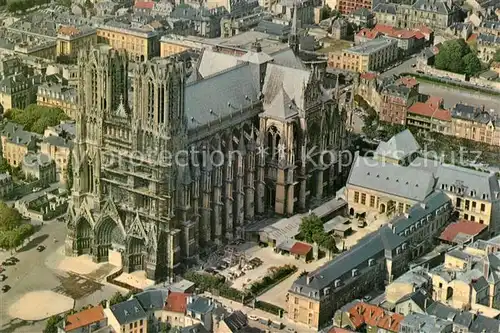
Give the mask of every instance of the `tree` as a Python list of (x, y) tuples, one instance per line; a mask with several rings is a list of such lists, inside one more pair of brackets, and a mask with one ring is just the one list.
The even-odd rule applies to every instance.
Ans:
[(51, 316), (48, 320), (45, 328), (43, 331), (43, 333), (56, 333), (58, 332), (58, 328), (57, 327), (58, 323), (62, 321), (63, 319), (61, 316), (57, 315), (53, 316)]
[(314, 239), (316, 234), (319, 234), (323, 232), (323, 224), (321, 220), (314, 214), (310, 214), (310, 215), (303, 217), (301, 223), (299, 227), (299, 231), (302, 236), (306, 242), (310, 243), (314, 243), (315, 241)]
[(338, 10), (331, 9), (327, 4), (320, 9), (320, 20), (324, 20), (333, 17), (337, 17), (341, 16), (340, 12), (336, 11)]
[(474, 75), (481, 69), (481, 63), (469, 45), (462, 39), (457, 39), (444, 42), (437, 55), (435, 61), (435, 68), (461, 74)]
[(465, 55), (463, 59), (464, 64), (465, 68), (464, 69), (465, 74), (470, 75), (468, 76), (473, 76), (480, 72), (482, 68), (481, 63), (479, 59), (476, 54), (472, 53), (468, 53), (470, 54)]
[(27, 106), (24, 110), (16, 109), (11, 109), (6, 112), (4, 116), (8, 119), (19, 124), (23, 125), (25, 130), (42, 134), (48, 126), (53, 126), (58, 125), (61, 121), (70, 119), (61, 109), (42, 106), (34, 104)]
[(17, 228), (21, 225), (23, 221), (21, 216), (19, 212), (15, 209), (10, 207), (4, 202), (0, 200), (0, 231), (9, 231), (13, 230)]
[(133, 295), (133, 292), (130, 292), (125, 295), (123, 295), (119, 292), (117, 291), (111, 298), (109, 301), (110, 305), (118, 304), (127, 300)]

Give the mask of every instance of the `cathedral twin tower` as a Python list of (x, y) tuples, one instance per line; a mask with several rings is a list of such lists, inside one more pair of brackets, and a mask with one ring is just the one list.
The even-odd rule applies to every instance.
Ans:
[[(298, 157), (286, 158), (286, 163), (274, 163), (282, 154), (260, 156), (257, 147), (275, 144), (276, 136), (286, 131), (293, 142), (286, 146), (283, 153), (292, 156), (296, 150), (306, 148), (304, 121), (308, 117), (303, 112), (285, 120), (272, 119), (277, 102), (251, 96), (265, 94), (267, 75), (268, 70), (289, 70), (273, 64), (244, 63), (233, 70), (240, 71), (238, 82), (228, 82), (231, 78), (226, 71), (217, 77), (187, 84), (183, 63), (173, 58), (157, 59), (137, 64), (131, 72), (126, 53), (103, 45), (80, 53), (78, 64), (78, 110), (76, 120), (76, 137), (72, 154), (73, 186), (68, 215), (68, 232), (66, 240), (66, 255), (90, 254), (96, 262), (108, 261), (123, 268), (125, 272), (145, 270), (149, 279), (173, 278), (183, 258), (192, 258), (206, 245), (220, 244), (235, 237), (243, 237), (244, 225), (268, 211), (289, 215), (306, 208), (307, 202), (313, 196), (320, 197), (334, 190), (335, 185), (324, 179), (323, 174), (331, 176), (333, 168), (308, 170)], [(340, 150), (344, 126), (339, 124), (345, 117), (334, 104), (321, 102), (321, 111), (311, 118), (331, 124), (326, 145)], [(245, 109), (232, 107), (229, 102), (223, 104), (230, 112), (215, 109), (221, 105), (203, 111), (198, 109), (226, 96), (219, 96), (239, 84), (241, 99), (249, 102)], [(307, 85), (302, 91), (320, 90), (312, 72), (303, 70)], [(209, 155), (224, 157), (222, 164), (210, 160)], [(176, 154), (177, 159), (171, 159), (173, 153), (181, 151), (187, 154)], [(193, 106), (194, 100), (200, 101), (200, 107)], [(269, 135), (261, 135), (263, 125), (266, 131)], [(252, 75), (264, 77), (253, 81)], [(308, 107), (298, 104), (297, 109)], [(221, 154), (212, 154), (216, 149)], [(322, 183), (314, 185), (315, 180)]]

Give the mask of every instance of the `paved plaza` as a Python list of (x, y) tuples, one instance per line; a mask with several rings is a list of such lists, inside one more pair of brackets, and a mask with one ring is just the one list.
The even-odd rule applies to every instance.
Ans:
[[(118, 268), (106, 263), (100, 264), (93, 263), (89, 257), (68, 258), (64, 256), (63, 247), (66, 231), (64, 223), (52, 221), (43, 224), (28, 244), (13, 254), (9, 252), (0, 252), (0, 262), (13, 255), (21, 261), (15, 265), (6, 267), (4, 274), (8, 277), (1, 285), (8, 284), (11, 288), (8, 292), (0, 294), (0, 332), (4, 333), (17, 332), (42, 332), (45, 325), (44, 319), (53, 315), (65, 312), (73, 308), (78, 309), (89, 304), (95, 304), (104, 299), (108, 299), (118, 290), (125, 293), (125, 290), (106, 283), (104, 277)], [(39, 253), (35, 248), (42, 243), (47, 248)]]

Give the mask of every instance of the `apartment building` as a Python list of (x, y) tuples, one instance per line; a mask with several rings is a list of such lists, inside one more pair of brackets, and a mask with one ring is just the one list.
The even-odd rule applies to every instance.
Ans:
[(349, 14), (356, 11), (360, 9), (365, 10), (368, 12), (371, 10), (372, 6), (372, 0), (339, 0), (338, 3), (338, 9), (343, 15)]
[(131, 299), (114, 305), (109, 306), (104, 310), (105, 314), (108, 319), (108, 324), (113, 328), (115, 332), (128, 333), (148, 333), (148, 318), (146, 313), (141, 306), (138, 300), (132, 297)]
[(451, 110), (452, 119), (451, 134), (456, 137), (467, 139), (492, 145), (500, 145), (500, 131), (496, 126), (496, 117), (483, 109), (485, 108), (458, 103)]
[(99, 42), (105, 43), (118, 50), (126, 50), (130, 60), (135, 61), (143, 61), (160, 55), (160, 36), (158, 32), (150, 29), (142, 28), (133, 28), (128, 25), (113, 21), (109, 21), (104, 25), (100, 26), (97, 30), (98, 43)]
[(67, 56), (72, 58), (77, 56), (79, 51), (81, 50), (97, 44), (97, 33), (96, 29), (88, 26), (81, 26), (77, 27), (72, 25), (61, 26), (58, 30), (57, 37), (56, 56)]
[(329, 66), (338, 69), (348, 70), (360, 73), (371, 71), (375, 71), (385, 67), (395, 61), (398, 57), (397, 41), (386, 38), (378, 38), (335, 54), (329, 58)]
[(417, 128), (421, 130), (437, 132), (447, 135), (451, 135), (452, 120), (451, 111), (444, 109), (443, 100), (441, 97), (430, 96), (425, 102), (419, 102), (415, 103), (409, 107), (406, 117), (406, 124)]
[(40, 145), (40, 152), (48, 157), (55, 162), (56, 171), (61, 175), (60, 180), (61, 182), (65, 183), (67, 179), (68, 164), (71, 157), (72, 142), (66, 138), (61, 137), (57, 136), (48, 136), (44, 137)]
[(75, 119), (77, 107), (77, 91), (75, 87), (72, 87), (62, 83), (45, 82), (39, 85), (37, 89), (37, 95), (36, 104), (38, 105), (62, 109), (71, 119)]
[(314, 271), (300, 277), (293, 283), (288, 295), (288, 315), (289, 319), (315, 328), (319, 328), (332, 318), (336, 310), (353, 299), (357, 298), (376, 288), (381, 288), (386, 281), (401, 274), (407, 261), (407, 243), (401, 236), (394, 234), (388, 226), (384, 226), (375, 232), (361, 239), (356, 246)]
[(382, 121), (393, 124), (406, 125), (406, 120), (408, 107), (418, 101), (419, 95), (419, 83), (413, 78), (406, 78), (403, 80), (399, 80), (392, 84), (387, 85), (383, 87), (381, 93), (380, 92), (382, 102), (379, 114), (379, 119)]
[(163, 36), (160, 41), (160, 57), (168, 57), (172, 55), (178, 54), (188, 50), (193, 49), (199, 46), (188, 41), (172, 39), (165, 36)]
[(25, 131), (23, 126), (9, 122), (5, 126), (0, 135), (2, 143), (2, 152), (3, 156), (12, 167), (17, 167), (21, 166), (23, 159), (29, 151), (35, 151), (37, 147), (37, 142), (41, 139), (40, 135), (31, 132)]
[(21, 72), (20, 72), (7, 76), (2, 76), (0, 79), (0, 104), (4, 112), (12, 108), (24, 109), (29, 105), (36, 102), (36, 98), (37, 88), (40, 83), (40, 77), (36, 76), (28, 76)]

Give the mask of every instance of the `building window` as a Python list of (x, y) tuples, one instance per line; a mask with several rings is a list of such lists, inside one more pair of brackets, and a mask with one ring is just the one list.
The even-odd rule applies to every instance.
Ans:
[(476, 202), (474, 201), (472, 201), (472, 209), (475, 209), (476, 207)]
[(469, 218), (468, 214), (464, 214), (464, 219), (466, 220), (470, 219)]
[(370, 207), (374, 207), (375, 205), (375, 196), (370, 196)]
[(481, 209), (480, 207), (481, 212), (485, 212), (485, 204), (483, 203), (481, 203)]
[(402, 213), (404, 208), (404, 204), (402, 203), (398, 203), (398, 210), (401, 214)]
[(354, 192), (354, 202), (357, 203), (359, 202), (359, 192), (355, 191), (357, 192)]
[(405, 212), (408, 212), (411, 207), (409, 204), (406, 204), (405, 208)]
[(309, 309), (313, 309), (313, 303), (311, 302), (309, 302)]
[(484, 220), (479, 220), (480, 225), (481, 224), (484, 224)]
[(475, 222), (475, 216), (471, 215), (470, 217), (470, 221)]
[(470, 208), (470, 201), (469, 200), (465, 200), (465, 210), (469, 210)]
[(295, 296), (294, 304), (297, 304), (295, 305), (299, 304), (299, 299), (296, 297)]
[(363, 193), (361, 195), (361, 204), (365, 205), (366, 203), (366, 195), (367, 194)]

